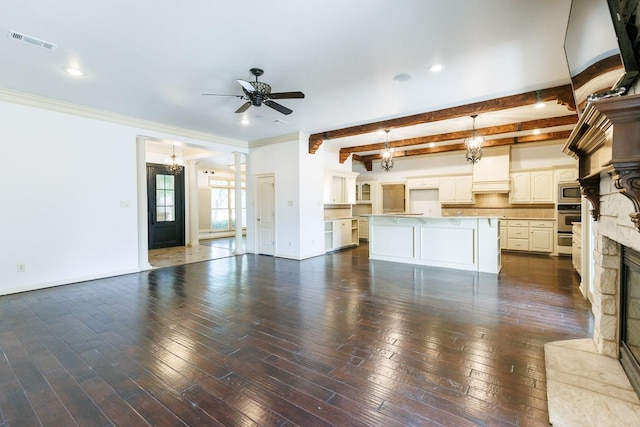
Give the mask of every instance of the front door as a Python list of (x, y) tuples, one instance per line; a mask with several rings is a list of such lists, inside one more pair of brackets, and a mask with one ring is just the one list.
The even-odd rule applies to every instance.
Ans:
[(258, 199), (257, 220), (257, 226), (258, 254), (274, 255), (275, 251), (275, 182), (274, 176), (263, 176), (257, 178)]
[(148, 249), (153, 249), (178, 246), (185, 246), (185, 235), (184, 170), (175, 175), (170, 174), (164, 165), (154, 164), (147, 164), (148, 224)]

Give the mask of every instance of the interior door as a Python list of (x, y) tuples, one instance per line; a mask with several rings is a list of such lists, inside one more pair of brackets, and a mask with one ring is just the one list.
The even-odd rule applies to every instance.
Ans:
[(258, 254), (275, 255), (275, 233), (276, 229), (275, 218), (275, 178), (272, 176), (263, 176), (257, 178), (258, 201), (257, 216), (257, 228)]
[(148, 225), (148, 249), (153, 249), (178, 246), (185, 246), (185, 211), (184, 188), (184, 170), (175, 175), (170, 174), (164, 165), (154, 164), (147, 164)]

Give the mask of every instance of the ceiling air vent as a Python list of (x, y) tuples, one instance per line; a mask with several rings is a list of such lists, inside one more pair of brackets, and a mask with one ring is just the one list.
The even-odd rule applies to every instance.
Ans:
[(56, 49), (57, 45), (34, 37), (16, 32), (10, 30), (8, 34), (8, 38), (12, 39), (43, 48), (52, 51)]

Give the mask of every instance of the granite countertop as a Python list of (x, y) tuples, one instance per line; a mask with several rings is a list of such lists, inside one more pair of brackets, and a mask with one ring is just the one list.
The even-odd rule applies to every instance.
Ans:
[(556, 218), (551, 218), (545, 217), (547, 218), (537, 217), (503, 217), (503, 219), (508, 220), (541, 220), (556, 221)]
[(364, 216), (371, 217), (387, 217), (410, 218), (433, 219), (475, 219), (482, 218), (503, 219), (503, 217), (497, 216), (483, 215), (461, 216), (454, 215), (448, 216), (426, 216), (423, 214), (416, 213), (414, 214), (401, 213), (399, 214), (370, 214)]

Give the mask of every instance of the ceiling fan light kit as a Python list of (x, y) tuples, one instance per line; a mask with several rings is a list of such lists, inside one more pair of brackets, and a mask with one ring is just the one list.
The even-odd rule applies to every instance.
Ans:
[(281, 113), (287, 115), (291, 114), (292, 110), (278, 103), (273, 101), (273, 99), (300, 99), (306, 97), (301, 91), (287, 92), (271, 93), (271, 86), (266, 83), (258, 81), (258, 77), (264, 74), (263, 70), (259, 68), (250, 68), (251, 74), (255, 76), (255, 81), (250, 82), (238, 79), (237, 82), (241, 85), (244, 95), (231, 95), (209, 94), (202, 95), (221, 96), (236, 96), (247, 101), (237, 109), (234, 113), (242, 113), (252, 106), (259, 107), (264, 104)]

